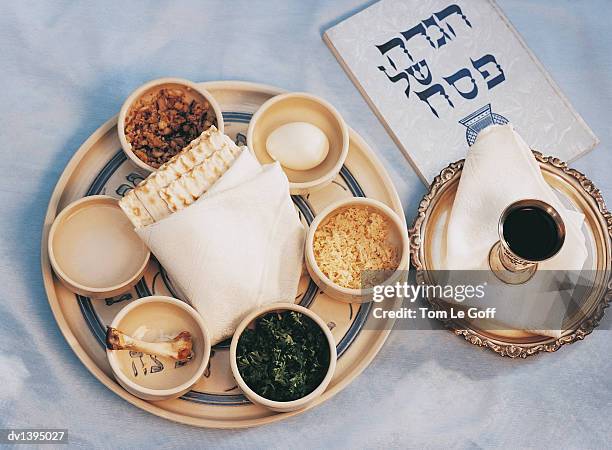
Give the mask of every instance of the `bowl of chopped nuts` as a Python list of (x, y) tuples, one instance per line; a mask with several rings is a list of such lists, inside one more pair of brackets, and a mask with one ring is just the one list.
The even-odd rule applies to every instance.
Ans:
[(148, 82), (137, 89), (125, 100), (118, 117), (118, 134), (122, 147), (126, 154), (138, 167), (150, 171), (154, 171), (177, 154), (204, 131), (213, 125), (223, 133), (224, 125), (220, 107), (210, 93), (191, 81), (178, 78), (162, 78)]
[(409, 241), (407, 231), (400, 217), (390, 208), (382, 202), (368, 198), (354, 197), (336, 202), (331, 204), (317, 215), (309, 227), (305, 245), (305, 259), (307, 269), (312, 279), (326, 294), (335, 299), (346, 302), (362, 303), (372, 301), (375, 286), (391, 284), (404, 281), (409, 267)]

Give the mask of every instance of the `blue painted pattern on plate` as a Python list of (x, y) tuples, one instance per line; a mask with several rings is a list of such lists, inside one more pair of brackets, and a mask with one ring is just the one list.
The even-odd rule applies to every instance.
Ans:
[[(134, 288), (134, 293), (126, 293), (114, 298), (95, 303), (88, 297), (76, 295), (80, 309), (90, 330), (101, 346), (105, 347), (105, 335), (106, 329), (105, 320), (100, 316), (107, 311), (97, 309), (120, 307), (126, 302), (130, 300), (160, 293), (178, 297), (166, 272), (154, 259), (151, 264), (157, 265), (149, 284), (144, 276)], [(146, 177), (128, 161), (123, 151), (119, 150), (102, 169), (91, 183), (86, 195), (95, 195), (104, 193), (118, 197), (122, 197)], [(212, 393), (193, 390), (180, 397), (186, 401), (214, 405), (242, 405), (251, 403), (241, 394), (231, 394), (237, 387), (233, 386), (224, 393)], [(353, 305), (349, 305), (351, 325), (337, 343), (338, 358), (342, 356), (359, 334), (367, 318), (370, 308), (369, 304), (359, 305), (356, 315), (353, 310)], [(234, 139), (240, 145), (246, 145), (245, 130), (253, 114), (240, 112), (224, 112), (223, 117), (228, 129), (237, 124), (241, 130), (236, 132)], [(352, 196), (365, 197), (365, 193), (353, 175), (345, 165), (339, 174), (343, 184), (337, 179), (333, 182)], [(307, 196), (299, 196), (293, 195), (292, 199), (302, 220), (307, 224), (311, 224), (315, 214)], [(296, 302), (309, 308), (316, 300), (320, 293), (316, 284), (309, 278), (306, 290), (297, 297)], [(228, 348), (230, 339), (215, 346), (211, 354), (211, 365), (213, 361), (215, 353)], [(335, 328), (335, 322), (328, 322), (329, 328)], [(210, 376), (210, 366), (204, 376)], [(118, 178), (124, 170), (128, 171)], [(111, 182), (114, 177), (116, 186)]]

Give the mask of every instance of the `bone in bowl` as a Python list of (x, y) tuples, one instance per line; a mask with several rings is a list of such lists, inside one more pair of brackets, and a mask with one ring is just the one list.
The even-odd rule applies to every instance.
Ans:
[[(202, 317), (190, 306), (184, 302), (174, 298), (162, 296), (149, 296), (133, 301), (122, 309), (115, 317), (110, 325), (111, 329), (118, 330), (136, 340), (145, 341), (131, 351), (127, 345), (125, 350), (114, 350), (107, 348), (107, 356), (114, 375), (119, 384), (132, 394), (145, 400), (154, 401), (165, 400), (179, 397), (191, 389), (202, 376), (209, 362), (211, 343), (209, 333)], [(180, 339), (187, 331), (192, 341), (192, 352), (190, 357), (180, 360), (168, 356), (167, 349), (171, 341)]]

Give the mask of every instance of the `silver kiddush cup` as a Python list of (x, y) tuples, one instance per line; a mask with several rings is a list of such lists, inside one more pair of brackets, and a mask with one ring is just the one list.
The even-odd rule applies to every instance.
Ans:
[(512, 203), (503, 210), (498, 223), (498, 232), (500, 240), (493, 245), (489, 254), (489, 264), (491, 269), (500, 280), (507, 284), (522, 284), (528, 281), (535, 273), (539, 263), (554, 257), (561, 249), (565, 240), (565, 226), (559, 213), (549, 204), (540, 200), (526, 199)]

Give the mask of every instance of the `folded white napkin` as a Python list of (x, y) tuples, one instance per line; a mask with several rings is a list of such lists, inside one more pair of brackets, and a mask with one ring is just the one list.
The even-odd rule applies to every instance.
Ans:
[(166, 270), (176, 287), (203, 317), (210, 329), (213, 345), (231, 336), (242, 318), (253, 309), (264, 304), (281, 301), (293, 301), (296, 296), (302, 265), (305, 230), (290, 199), (288, 181), (278, 162), (261, 167), (249, 151), (243, 151), (234, 164), (209, 191), (189, 207), (149, 226), (136, 230)]
[[(489, 270), (488, 257), (492, 245), (499, 240), (498, 223), (502, 211), (510, 204), (521, 199), (539, 199), (551, 204), (560, 214), (566, 226), (566, 239), (558, 255), (538, 265), (539, 270), (562, 271), (581, 271), (587, 256), (584, 236), (581, 230), (583, 215), (565, 208), (543, 177), (538, 164), (529, 147), (515, 131), (512, 125), (492, 125), (479, 133), (476, 141), (468, 152), (448, 223), (444, 265), (446, 270)], [(486, 288), (487, 294), (481, 305), (473, 304), (473, 306), (491, 306), (493, 296), (501, 309), (495, 319), (514, 328), (525, 329), (526, 318), (530, 324), (538, 322), (538, 313), (543, 322), (559, 324), (554, 330), (534, 330), (545, 335), (559, 336), (565, 311), (564, 303), (559, 301), (559, 294), (543, 286), (534, 286), (533, 280), (523, 285), (509, 286), (494, 278), (493, 283)], [(535, 289), (540, 289), (537, 304), (533, 302)]]

